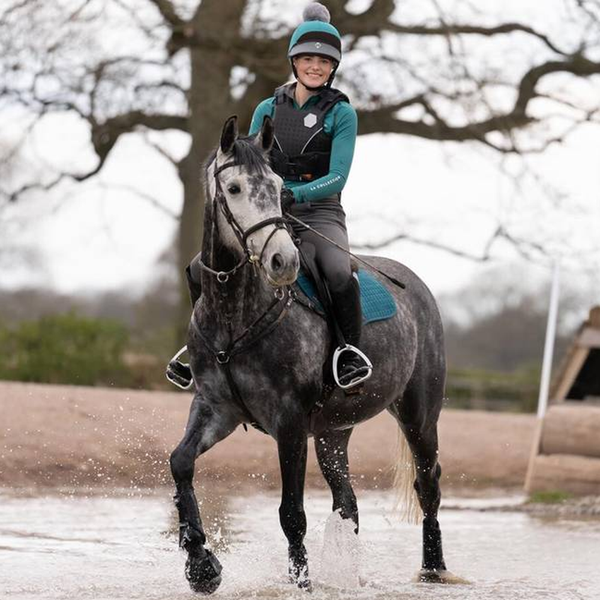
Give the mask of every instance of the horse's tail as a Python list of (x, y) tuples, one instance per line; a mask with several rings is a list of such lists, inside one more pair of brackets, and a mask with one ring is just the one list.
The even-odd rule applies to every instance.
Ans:
[(410, 524), (417, 524), (421, 523), (423, 517), (414, 484), (416, 477), (416, 467), (414, 459), (406, 438), (400, 428), (398, 428), (398, 435), (396, 455), (393, 470), (393, 487), (395, 494), (395, 499), (394, 510), (400, 513), (400, 518)]

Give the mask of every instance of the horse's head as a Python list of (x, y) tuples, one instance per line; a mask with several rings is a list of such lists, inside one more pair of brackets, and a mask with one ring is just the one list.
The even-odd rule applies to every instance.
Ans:
[(254, 137), (242, 138), (238, 136), (237, 117), (228, 118), (223, 128), (219, 149), (207, 170), (207, 181), (210, 200), (215, 204), (213, 212), (218, 223), (220, 241), (236, 254), (246, 253), (251, 261), (259, 263), (263, 268), (270, 284), (278, 287), (292, 283), (296, 278), (299, 266), (298, 252), (288, 232), (283, 223), (280, 204), (280, 193), (283, 180), (271, 170), (268, 160), (268, 153), (274, 141), (274, 130), (271, 118), (265, 118), (260, 132)]

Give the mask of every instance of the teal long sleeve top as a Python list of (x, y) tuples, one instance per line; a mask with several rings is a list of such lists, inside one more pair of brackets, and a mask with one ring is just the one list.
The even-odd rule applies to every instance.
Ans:
[[(309, 182), (285, 180), (284, 185), (293, 192), (297, 203), (319, 200), (341, 192), (345, 185), (351, 168), (357, 133), (357, 113), (348, 102), (340, 101), (333, 106), (326, 114), (323, 123), (323, 131), (332, 137), (332, 145), (329, 171), (327, 175)], [(254, 112), (249, 132), (250, 135), (256, 134), (261, 128), (263, 120), (266, 115), (273, 117), (275, 106), (275, 97), (269, 97), (261, 102), (257, 107)], [(318, 96), (311, 96), (306, 102), (302, 108), (306, 108), (318, 101)], [(300, 108), (297, 104), (294, 99), (294, 107)]]

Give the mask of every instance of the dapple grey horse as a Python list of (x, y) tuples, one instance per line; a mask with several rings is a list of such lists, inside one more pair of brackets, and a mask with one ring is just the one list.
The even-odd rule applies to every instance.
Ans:
[(404, 282), (407, 288), (389, 287), (397, 306), (396, 317), (368, 325), (363, 331), (361, 347), (374, 364), (374, 373), (357, 394), (349, 395), (334, 388), (318, 411), (313, 406), (324, 396), (324, 375), (331, 358), (331, 342), (326, 321), (298, 301), (290, 286), (296, 280), (299, 264), (297, 248), (283, 222), (279, 201), (282, 180), (269, 168), (268, 153), (273, 143), (273, 123), (267, 118), (255, 138), (239, 138), (235, 116), (225, 123), (219, 145), (205, 167), (206, 204), (202, 262), (202, 294), (193, 311), (187, 339), (195, 390), (185, 435), (171, 456), (171, 469), (176, 485), (175, 501), (179, 514), (181, 547), (187, 552), (186, 575), (192, 590), (207, 594), (216, 590), (221, 581), (221, 564), (206, 546), (206, 538), (192, 484), (196, 459), (243, 423), (253, 423), (277, 441), (282, 483), (280, 522), (289, 544), (289, 575), (299, 588), (311, 590), (305, 545), (306, 521), (303, 500), (308, 438), (313, 435), (319, 465), (333, 495), (333, 511), (339, 510), (342, 518), (352, 520), (358, 533), (358, 508), (350, 482), (347, 449), (353, 426), (387, 410), (399, 424), (413, 469), (405, 490), (417, 498), (422, 511), (423, 553), (419, 581), (448, 582), (456, 579), (445, 567), (437, 515), (440, 502), (437, 423), (444, 395), (445, 363), (442, 325), (435, 301), (424, 283), (405, 266), (385, 258), (363, 257), (379, 269)]

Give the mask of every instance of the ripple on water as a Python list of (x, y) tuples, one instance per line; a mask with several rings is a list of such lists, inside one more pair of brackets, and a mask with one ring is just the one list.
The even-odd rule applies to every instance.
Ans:
[[(441, 519), (447, 564), (453, 572), (470, 580), (472, 585), (440, 586), (410, 583), (419, 566), (421, 551), (420, 528), (399, 523), (391, 512), (392, 494), (381, 492), (360, 492), (359, 497), (361, 532), (358, 540), (352, 531), (353, 526), (330, 513), (330, 496), (320, 492), (309, 492), (305, 501), (309, 524), (306, 541), (314, 587), (313, 600), (345, 599), (362, 600), (418, 599), (423, 600), (590, 600), (600, 598), (600, 575), (596, 566), (600, 547), (600, 528), (597, 521), (543, 520), (519, 513), (442, 510)], [(8, 492), (0, 495), (0, 597), (7, 600), (45, 599), (188, 600), (192, 597), (183, 575), (184, 554), (177, 550), (177, 526), (171, 500), (171, 490), (134, 496), (64, 496), (18, 498)], [(224, 567), (224, 580), (214, 598), (307, 598), (287, 583), (287, 549), (278, 521), (278, 497), (272, 494), (203, 501), (203, 519)]]

